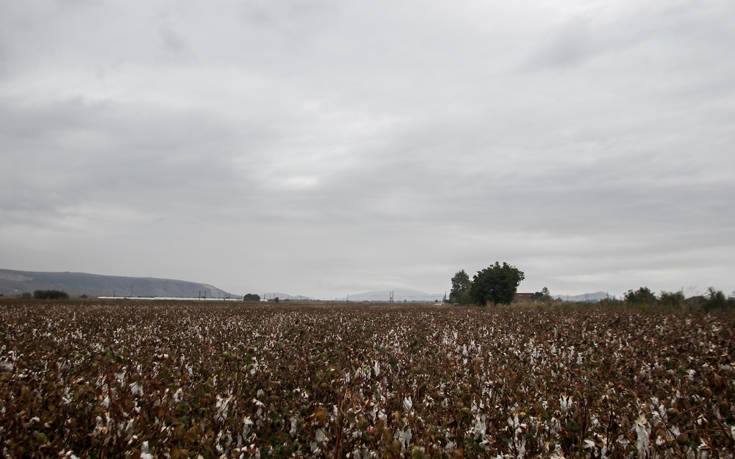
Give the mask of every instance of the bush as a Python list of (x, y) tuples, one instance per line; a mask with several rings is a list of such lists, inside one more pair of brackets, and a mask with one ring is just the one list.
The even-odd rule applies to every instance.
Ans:
[(668, 292), (662, 291), (660, 297), (659, 301), (661, 305), (673, 308), (681, 308), (685, 301), (685, 297), (682, 291), (672, 292)]
[(37, 290), (33, 292), (33, 297), (36, 299), (55, 299), (53, 300), (62, 299), (68, 299), (69, 296), (66, 292), (57, 290)]
[(704, 306), (705, 311), (722, 310), (726, 308), (727, 301), (722, 291), (718, 291), (711, 287), (708, 290), (708, 296), (706, 299)]
[(248, 301), (259, 302), (260, 300), (260, 296), (257, 294), (248, 293), (243, 296), (243, 301)]
[(539, 292), (535, 292), (531, 295), (531, 299), (535, 301), (541, 301), (539, 302), (549, 303), (553, 301), (553, 299), (551, 296), (547, 287), (543, 287), (543, 289)]
[(630, 304), (655, 304), (657, 301), (656, 296), (651, 291), (648, 287), (640, 287), (637, 291), (629, 290), (625, 295), (625, 301)]

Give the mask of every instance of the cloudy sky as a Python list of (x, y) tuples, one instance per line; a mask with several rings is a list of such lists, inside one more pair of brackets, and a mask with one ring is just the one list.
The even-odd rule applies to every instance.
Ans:
[(497, 260), (512, 263), (527, 273), (522, 292), (548, 286), (553, 293), (622, 292), (645, 284), (656, 291), (685, 289), (690, 295), (712, 285), (729, 293), (735, 290), (735, 126), (735, 2), (662, 0), (404, 1), (302, 0), (178, 1), (0, 0), (0, 268), (177, 278), (211, 283), (234, 293), (276, 291), (330, 298), (366, 290), (408, 288), (444, 293), (452, 274), (462, 267), (471, 274)]

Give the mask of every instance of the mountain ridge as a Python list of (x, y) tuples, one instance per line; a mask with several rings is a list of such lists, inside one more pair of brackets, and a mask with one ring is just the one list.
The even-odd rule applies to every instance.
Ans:
[(147, 297), (217, 297), (221, 298), (237, 296), (209, 284), (174, 279), (109, 275), (66, 271), (62, 272), (43, 272), (0, 269), (0, 294), (7, 295), (18, 295), (36, 290), (62, 290), (73, 296), (85, 295), (94, 297), (109, 296), (132, 297), (136, 296)]

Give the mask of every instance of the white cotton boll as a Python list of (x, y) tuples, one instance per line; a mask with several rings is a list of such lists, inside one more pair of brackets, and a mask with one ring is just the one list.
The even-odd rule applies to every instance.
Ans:
[(148, 441), (144, 441), (141, 447), (141, 453), (140, 458), (143, 459), (153, 459), (154, 456), (152, 455), (150, 450), (149, 448)]
[(242, 438), (245, 439), (247, 438), (250, 432), (253, 422), (248, 416), (245, 416), (243, 420), (243, 425)]
[(178, 403), (179, 402), (183, 399), (183, 392), (182, 388), (179, 388), (174, 394), (173, 398), (174, 402)]
[(412, 401), (410, 396), (403, 399), (403, 406), (405, 411), (410, 412), (412, 408)]
[(290, 419), (290, 427), (289, 434), (294, 438), (297, 434), (298, 423), (298, 419), (294, 416), (293, 415)]
[(486, 433), (486, 415), (482, 414), (482, 415), (479, 414), (475, 416), (474, 423), (471, 429), (471, 433), (472, 433), (478, 438), (483, 437)]
[(637, 437), (637, 448), (639, 457), (644, 457), (647, 452), (649, 448), (649, 432), (645, 415), (641, 414), (641, 415), (634, 423), (635, 428)]
[(563, 395), (560, 398), (560, 407), (562, 411), (567, 411), (572, 408), (573, 402), (572, 397)]
[(373, 368), (375, 376), (375, 377), (379, 377), (381, 369), (380, 371), (380, 368), (379, 363), (376, 361), (374, 364), (374, 368)]
[(131, 394), (136, 395), (143, 396), (144, 394), (143, 390), (141, 385), (140, 385), (136, 382), (132, 382), (129, 386)]
[(224, 398), (217, 396), (215, 419), (218, 421), (223, 422), (226, 418), (228, 414), (229, 404), (232, 401), (233, 397)]
[(412, 432), (409, 426), (407, 429), (403, 430), (399, 430), (397, 433), (397, 438), (400, 444), (402, 449), (406, 449), (407, 447), (410, 443), (412, 436)]
[(317, 443), (324, 443), (327, 439), (327, 437), (324, 431), (320, 428), (315, 433), (315, 439)]
[(73, 399), (71, 395), (71, 391), (69, 387), (67, 386), (64, 391), (64, 395), (62, 397), (62, 403), (66, 405), (70, 404), (71, 403)]

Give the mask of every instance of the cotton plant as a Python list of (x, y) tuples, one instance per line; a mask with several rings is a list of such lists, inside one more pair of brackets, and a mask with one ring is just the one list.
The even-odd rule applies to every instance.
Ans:
[[(167, 450), (204, 448), (229, 457), (269, 455), (377, 456), (397, 448), (405, 454), (452, 455), (461, 449), (466, 455), (499, 456), (623, 456), (641, 451), (650, 456), (726, 456), (735, 437), (735, 425), (729, 422), (735, 403), (735, 368), (730, 359), (729, 322), (717, 315), (676, 317), (657, 314), (621, 314), (596, 310), (575, 311), (562, 315), (544, 311), (486, 310), (448, 311), (415, 309), (391, 311), (348, 309), (256, 311), (239, 306), (121, 305), (115, 313), (69, 304), (49, 311), (42, 318), (32, 307), (1, 311), (0, 361), (12, 353), (13, 371), (0, 371), (0, 417), (22, 418), (17, 407), (27, 407), (26, 430), (4, 425), (3, 437), (36, 447), (46, 444), (50, 455), (64, 455), (72, 445), (85, 444), (87, 449), (71, 448), (76, 456), (110, 455), (113, 447), (135, 454), (142, 452), (141, 441), (149, 441), (151, 456)], [(324, 419), (316, 424), (309, 417), (317, 407), (324, 407)], [(28, 395), (37, 387), (46, 388), (43, 401)], [(9, 455), (24, 456), (21, 452), (3, 445)], [(78, 430), (66, 430), (65, 422), (76, 423)], [(61, 434), (68, 435), (70, 443), (60, 443)], [(95, 433), (81, 439), (76, 432)], [(686, 355), (677, 347), (687, 342)], [(574, 424), (584, 425), (585, 431), (574, 430)]]

